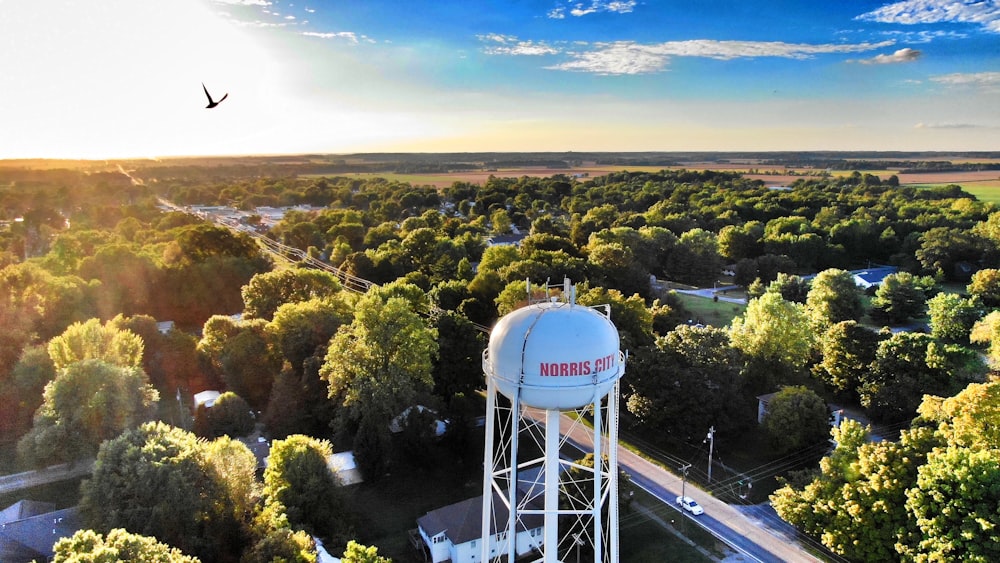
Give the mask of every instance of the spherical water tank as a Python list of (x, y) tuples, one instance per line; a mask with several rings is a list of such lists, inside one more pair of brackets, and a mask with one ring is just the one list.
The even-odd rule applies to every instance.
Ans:
[(517, 390), (521, 404), (549, 410), (569, 410), (584, 407), (607, 394), (624, 372), (624, 357), (621, 351), (618, 331), (608, 318), (593, 308), (562, 302), (546, 302), (523, 307), (501, 318), (492, 331), (483, 362), (486, 377), (493, 379), (498, 390), (513, 401)]

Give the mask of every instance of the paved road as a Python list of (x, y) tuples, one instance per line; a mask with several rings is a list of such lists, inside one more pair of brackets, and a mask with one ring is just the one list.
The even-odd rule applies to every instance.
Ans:
[[(678, 509), (679, 514), (690, 518), (745, 555), (751, 560), (767, 563), (802, 562), (822, 562), (823, 560), (806, 551), (799, 544), (784, 537), (778, 537), (757, 525), (741, 512), (692, 485), (688, 483), (685, 488), (685, 494), (694, 499), (704, 508), (705, 514), (693, 518)], [(628, 472), (633, 482), (642, 487), (668, 505), (677, 509), (674, 499), (681, 494), (681, 478), (619, 445), (618, 452), (620, 468)], [(565, 416), (561, 416), (560, 421), (560, 433), (579, 447), (593, 449), (590, 429)]]
[(95, 461), (91, 459), (71, 463), (57, 465), (38, 470), (0, 476), (0, 494), (5, 494), (28, 488), (55, 482), (67, 480), (91, 474)]

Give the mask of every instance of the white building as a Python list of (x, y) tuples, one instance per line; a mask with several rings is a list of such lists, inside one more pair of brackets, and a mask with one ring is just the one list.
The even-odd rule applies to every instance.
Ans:
[[(437, 563), (449, 561), (453, 563), (481, 563), (482, 509), (483, 497), (479, 496), (429, 512), (417, 521), (419, 534), (430, 554), (430, 562)], [(543, 516), (539, 514), (523, 516), (519, 519), (515, 542), (517, 556), (527, 555), (543, 542)], [(490, 552), (492, 556), (508, 552), (507, 529), (498, 530), (494, 526), (490, 540)], [(492, 522), (506, 524), (508, 515), (502, 498), (495, 491), (493, 505), (497, 512)]]

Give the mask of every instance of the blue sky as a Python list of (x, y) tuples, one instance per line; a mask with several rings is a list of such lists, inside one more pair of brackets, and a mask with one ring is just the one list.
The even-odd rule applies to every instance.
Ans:
[[(5, 91), (0, 113), (0, 158), (161, 156), (199, 154), (404, 151), (877, 150), (1000, 150), (1000, 2), (932, 0), (821, 2), (781, 0), (582, 0), (438, 1), (350, 0), (107, 0), (99, 3), (64, 0), (0, 0), (0, 75)], [(228, 91), (230, 97), (217, 108), (206, 110), (202, 81), (217, 98)]]

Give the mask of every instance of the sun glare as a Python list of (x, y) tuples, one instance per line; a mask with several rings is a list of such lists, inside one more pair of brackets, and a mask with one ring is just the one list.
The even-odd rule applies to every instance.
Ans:
[[(10, 79), (0, 117), (6, 131), (17, 131), (18, 136), (0, 136), (0, 155), (7, 157), (47, 157), (98, 158), (118, 156), (141, 156), (137, 152), (164, 154), (194, 154), (224, 150), (230, 141), (237, 148), (242, 139), (253, 134), (254, 112), (273, 107), (271, 91), (278, 82), (270, 55), (251, 40), (247, 33), (198, 0), (110, 0), (101, 2), (18, 2), (3, 7), (9, 12), (0, 23), (4, 52), (0, 57), (0, 74)], [(225, 111), (206, 110), (202, 81), (219, 97), (229, 90)]]

